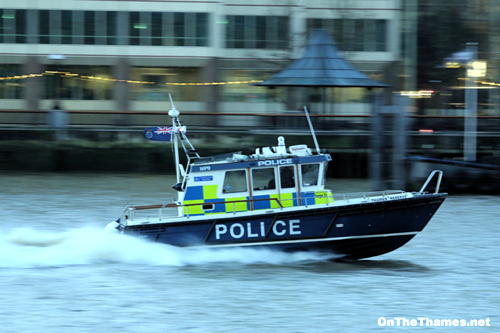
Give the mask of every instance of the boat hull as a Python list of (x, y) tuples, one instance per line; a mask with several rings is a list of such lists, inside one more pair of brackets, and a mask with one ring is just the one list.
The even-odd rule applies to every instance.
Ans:
[(203, 220), (189, 221), (189, 219), (176, 223), (160, 223), (123, 226), (123, 232), (137, 234), (155, 241), (178, 246), (208, 246), (220, 248), (231, 247), (265, 247), (287, 251), (317, 251), (334, 253), (338, 259), (360, 259), (384, 254), (403, 246), (424, 228), (445, 199), (447, 194), (426, 194), (415, 197), (341, 206), (331, 206), (319, 208), (310, 207), (300, 211), (288, 212), (284, 211), (250, 216), (219, 217), (215, 215)]

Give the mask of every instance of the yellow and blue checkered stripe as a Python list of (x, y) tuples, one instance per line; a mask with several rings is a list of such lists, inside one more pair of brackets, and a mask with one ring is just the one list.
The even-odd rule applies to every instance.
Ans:
[[(239, 201), (249, 200), (249, 197), (217, 198), (217, 193), (218, 185), (205, 185), (203, 186), (191, 186), (187, 187), (183, 203), (184, 205), (199, 204), (191, 206), (184, 206), (184, 214), (189, 215), (207, 215), (246, 211), (250, 210), (250, 202), (232, 202)], [(278, 199), (283, 207), (293, 207), (297, 206), (333, 203), (334, 199), (330, 191), (319, 191), (301, 192), (300, 199), (296, 193), (288, 193), (265, 195), (257, 195), (252, 198), (257, 199), (261, 199), (253, 202), (253, 210), (280, 208), (278, 201), (271, 199), (275, 198)], [(214, 204), (213, 209), (206, 211), (203, 208), (203, 204)]]

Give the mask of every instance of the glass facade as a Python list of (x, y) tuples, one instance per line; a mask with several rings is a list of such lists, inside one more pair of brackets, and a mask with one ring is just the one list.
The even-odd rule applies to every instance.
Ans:
[[(18, 99), (22, 98), (22, 93), (25, 82), (24, 80), (10, 80), (6, 81), (0, 81), (0, 99)], [(16, 64), (0, 64), (0, 77), (6, 77), (20, 75), (21, 73), (21, 66)]]
[[(225, 85), (221, 86), (222, 90), (222, 100), (226, 102), (263, 102), (270, 101), (274, 96), (277, 93), (275, 89), (271, 91), (268, 88), (254, 85), (241, 84), (237, 85)], [(232, 82), (237, 81), (264, 80), (275, 74), (275, 71), (265, 70), (237, 69), (224, 69), (222, 72), (223, 81), (228, 81)]]
[[(111, 11), (22, 9), (0, 9), (0, 43), (41, 44), (165, 46), (185, 47), (196, 46), (201, 47), (210, 45), (210, 12)], [(157, 84), (129, 84), (130, 99), (137, 101), (168, 101), (168, 93), (173, 93), (180, 101), (203, 101), (203, 86), (166, 86), (167, 82), (204, 82), (203, 67), (195, 67), (188, 62), (181, 64), (188, 67), (170, 67), (168, 62), (161, 67), (133, 67), (130, 71), (130, 79), (137, 81), (151, 81)], [(222, 22), (225, 26), (225, 49), (239, 49), (285, 50), (290, 47), (290, 17), (283, 15), (227, 15)], [(310, 18), (306, 21), (308, 33), (314, 28), (325, 28), (331, 33), (340, 49), (346, 51), (388, 51), (388, 20), (374, 19), (322, 19)], [(49, 75), (43, 77), (42, 99), (81, 100), (109, 100), (113, 98), (113, 81)], [(286, 89), (273, 89), (245, 84), (220, 85), (221, 102), (284, 102), (289, 98)], [(218, 78), (222, 81), (236, 81), (265, 80), (277, 71), (275, 66), (257, 69), (250, 65), (219, 68)], [(342, 90), (330, 89), (321, 93), (312, 92), (310, 101), (365, 102), (367, 94), (364, 89), (351, 88)], [(46, 66), (42, 70), (66, 71), (83, 75), (112, 78), (114, 74), (113, 66), (98, 66), (81, 65), (69, 66), (62, 63), (58, 65)], [(25, 85), (24, 80), (7, 80), (0, 82), (0, 98), (22, 99)], [(21, 65), (0, 65), (0, 76), (20, 75)], [(144, 66), (148, 66), (148, 62), (139, 62)]]
[(308, 31), (318, 28), (322, 28), (328, 31), (332, 36), (338, 48), (343, 51), (375, 51), (382, 52), (387, 51), (387, 20), (375, 19), (308, 19), (307, 22)]
[(289, 18), (285, 16), (253, 16), (231, 15), (226, 17), (226, 48), (242, 48), (246, 49), (250, 48), (261, 49), (286, 49), (289, 45)]
[[(87, 79), (79, 77), (62, 77), (58, 75), (48, 75), (43, 77), (44, 81), (43, 88), (44, 86), (43, 99), (68, 100), (110, 100), (114, 97), (112, 95), (113, 83), (110, 81), (91, 79)], [(108, 66), (48, 66), (45, 70), (52, 71), (63, 71), (73, 73), (77, 73), (86, 76), (92, 76), (106, 78), (112, 78), (112, 68)]]
[(201, 90), (200, 86), (169, 86), (164, 84), (171, 82), (197, 82), (201, 81), (199, 68), (178, 68), (174, 67), (170, 68), (162, 67), (135, 67), (131, 69), (131, 80), (154, 82), (154, 84), (130, 84), (131, 96), (129, 97), (133, 100), (144, 101), (168, 101), (170, 92), (178, 101), (197, 101), (201, 100)]
[(106, 11), (36, 10), (0, 9), (0, 43), (29, 43), (52, 44), (124, 45), (177, 46), (208, 46), (208, 36), (209, 32), (208, 23), (209, 13), (159, 12), (128, 12)]

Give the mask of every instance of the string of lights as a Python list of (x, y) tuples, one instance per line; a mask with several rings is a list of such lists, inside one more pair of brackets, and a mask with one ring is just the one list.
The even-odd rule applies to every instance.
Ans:
[(477, 83), (484, 84), (482, 85), (495, 86), (500, 87), (500, 83), (487, 81), (474, 81)]
[[(132, 80), (121, 79), (99, 76), (93, 76), (63, 71), (45, 71), (42, 73), (37, 73), (18, 75), (0, 77), (0, 81), (21, 80), (46, 76), (53, 75), (69, 78), (76, 78), (84, 80), (93, 80), (113, 82), (123, 82), (131, 84), (157, 85), (174, 86), (202, 86), (225, 85), (230, 85), (249, 84), (262, 82), (262, 80), (253, 80), (231, 81), (207, 82), (176, 82), (158, 83), (150, 81)], [(476, 83), (489, 86), (500, 87), (500, 83), (490, 81), (478, 80), (472, 80)], [(412, 95), (420, 95), (421, 91), (415, 92), (409, 92), (405, 91), (400, 93), (405, 96)], [(424, 92), (425, 97), (428, 97), (427, 91)], [(465, 80), (465, 78), (459, 78), (459, 80)]]
[(500, 87), (500, 83), (496, 82), (481, 80), (477, 80), (469, 78), (457, 78), (458, 80), (463, 81), (469, 80), (475, 83), (487, 86), (494, 87)]
[(225, 85), (230, 85), (247, 84), (263, 82), (260, 80), (226, 81), (214, 82), (176, 82), (158, 83), (150, 81), (131, 80), (110, 78), (110, 77), (95, 76), (83, 75), (76, 73), (61, 71), (44, 71), (43, 73), (39, 73), (19, 75), (9, 76), (0, 77), (0, 81), (19, 80), (27, 79), (46, 76), (58, 76), (68, 78), (76, 78), (84, 80), (93, 80), (113, 82), (122, 82), (132, 84), (156, 85), (173, 86), (202, 86)]

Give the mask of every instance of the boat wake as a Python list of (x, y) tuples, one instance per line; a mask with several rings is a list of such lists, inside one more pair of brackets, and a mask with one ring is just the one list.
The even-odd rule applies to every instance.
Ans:
[(91, 227), (74, 229), (60, 232), (45, 231), (23, 228), (14, 229), (2, 232), (0, 238), (0, 268), (57, 267), (75, 265), (110, 264), (115, 263), (145, 265), (183, 266), (219, 263), (237, 263), (247, 265), (258, 264), (283, 265), (322, 261), (335, 259), (335, 255), (311, 252), (286, 253), (267, 249), (233, 248), (218, 249), (202, 248), (181, 248), (120, 234), (103, 232), (103, 230)]

